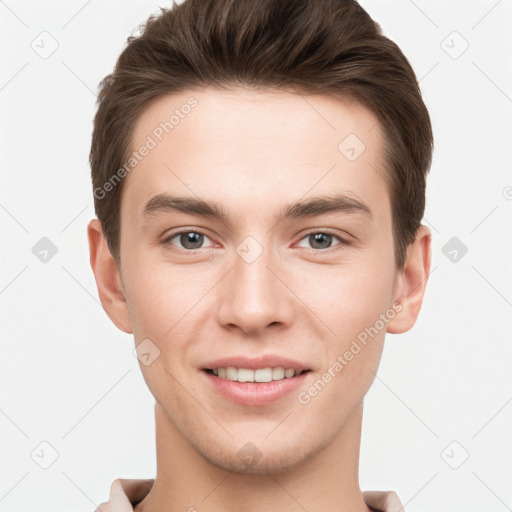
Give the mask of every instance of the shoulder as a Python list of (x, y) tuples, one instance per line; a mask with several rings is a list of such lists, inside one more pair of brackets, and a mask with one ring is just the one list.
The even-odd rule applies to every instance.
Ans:
[(118, 478), (111, 483), (109, 501), (102, 503), (96, 508), (95, 512), (133, 512), (133, 505), (142, 500), (149, 492), (154, 482), (154, 479), (128, 479)]
[(399, 511), (404, 512), (403, 506), (396, 492), (394, 491), (362, 491), (363, 497), (367, 505), (372, 509), (379, 512), (392, 512)]

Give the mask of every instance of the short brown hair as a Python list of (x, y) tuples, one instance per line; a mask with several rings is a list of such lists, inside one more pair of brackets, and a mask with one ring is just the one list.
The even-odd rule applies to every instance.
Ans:
[(149, 17), (138, 36), (131, 35), (112, 72), (100, 82), (90, 155), (96, 214), (101, 223), (111, 253), (120, 266), (120, 208), (122, 185), (108, 187), (108, 198), (104, 200), (105, 185), (129, 157), (135, 123), (150, 102), (165, 95), (212, 86), (229, 89), (241, 85), (264, 89), (277, 89), (355, 99), (374, 113), (382, 123), (385, 140), (385, 172), (392, 206), (393, 232), (397, 268), (403, 268), (407, 246), (414, 241), (424, 213), (426, 176), (431, 164), (433, 145), (431, 122), (413, 69), (397, 45), (382, 34), (380, 27), (355, 0), (186, 0)]

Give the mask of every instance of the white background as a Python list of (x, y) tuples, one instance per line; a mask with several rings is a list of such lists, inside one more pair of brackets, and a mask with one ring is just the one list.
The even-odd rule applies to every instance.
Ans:
[[(100, 306), (88, 256), (86, 224), (94, 215), (88, 158), (97, 84), (112, 68), (132, 30), (165, 3), (100, 1), (34, 2), (0, 1), (1, 188), (0, 317), (2, 333), (0, 367), (0, 511), (91, 511), (106, 498), (114, 478), (154, 478), (155, 469), (153, 400), (142, 378), (137, 359), (133, 355), (133, 337), (117, 331)], [(512, 251), (512, 172), (510, 152), (512, 145), (512, 1), (361, 0), (362, 5), (402, 49), (416, 71), (433, 124), (435, 139), (434, 159), (428, 183), (427, 208), (424, 221), (433, 231), (433, 268), (420, 318), (411, 333), (388, 337), (378, 375), (365, 400), (360, 469), (361, 490), (396, 490), (407, 511), (504, 511), (512, 508), (512, 379), (511, 375)], [(47, 469), (42, 469), (30, 455), (45, 440), (58, 452), (58, 459)], [(59, 43), (56, 52), (44, 60), (30, 46), (45, 30)], [(58, 252), (45, 264), (35, 257), (31, 248), (44, 236), (56, 245)], [(457, 262), (451, 262), (441, 249), (454, 236), (469, 249)], [(457, 469), (450, 468), (462, 461), (466, 451), (470, 457)], [(52, 451), (43, 445), (47, 462)], [(455, 59), (466, 43), (469, 48)]]

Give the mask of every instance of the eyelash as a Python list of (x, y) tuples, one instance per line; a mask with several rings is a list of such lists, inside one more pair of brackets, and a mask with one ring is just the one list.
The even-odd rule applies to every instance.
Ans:
[[(329, 230), (328, 229), (324, 230), (315, 229), (310, 231), (303, 235), (299, 242), (307, 238), (313, 234), (321, 234), (330, 235), (337, 239), (341, 242), (339, 244), (323, 249), (306, 248), (316, 253), (329, 253), (335, 250), (341, 249), (345, 246), (349, 245), (349, 241), (343, 238)], [(186, 230), (182, 230), (171, 234), (163, 240), (163, 244), (172, 248), (173, 251), (184, 253), (182, 252), (193, 254), (206, 248), (190, 249), (175, 248), (169, 241), (183, 234), (193, 233), (204, 236), (209, 239), (207, 235), (199, 231), (192, 229), (188, 229)], [(339, 246), (343, 246), (341, 247), (337, 248)]]

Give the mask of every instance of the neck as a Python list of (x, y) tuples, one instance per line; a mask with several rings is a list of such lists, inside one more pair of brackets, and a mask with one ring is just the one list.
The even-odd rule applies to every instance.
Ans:
[(157, 475), (151, 491), (141, 503), (135, 507), (135, 512), (172, 512), (183, 511), (234, 512), (242, 509), (248, 512), (259, 512), (263, 508), (268, 512), (302, 512), (306, 510), (322, 510), (326, 512), (366, 512), (370, 510), (363, 500), (358, 481), (359, 459), (363, 405), (357, 406), (343, 427), (328, 445), (298, 466), (285, 473), (268, 474), (234, 473), (214, 465), (195, 450), (183, 437), (157, 403), (155, 409), (157, 456)]

